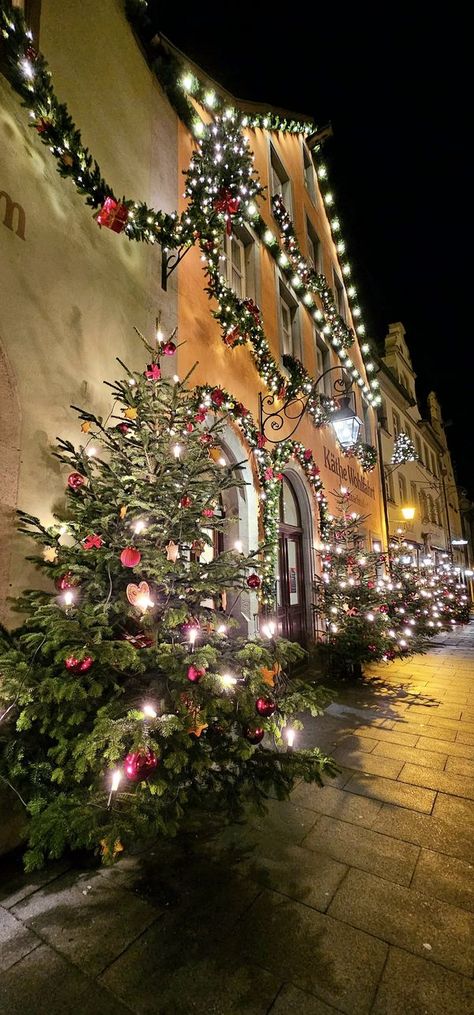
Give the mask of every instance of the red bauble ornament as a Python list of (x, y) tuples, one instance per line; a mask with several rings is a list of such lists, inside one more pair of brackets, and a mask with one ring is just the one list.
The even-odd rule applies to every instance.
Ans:
[(247, 585), (249, 588), (254, 590), (259, 588), (261, 584), (261, 578), (256, 574), (251, 574), (247, 579)]
[(163, 355), (170, 356), (174, 355), (177, 347), (173, 341), (167, 341), (160, 350)]
[(158, 767), (158, 758), (151, 749), (147, 748), (144, 753), (136, 752), (132, 752), (127, 755), (124, 760), (124, 769), (126, 777), (133, 782), (138, 782), (148, 777)]
[(207, 413), (205, 409), (199, 409), (195, 414), (194, 418), (197, 423), (200, 423), (205, 421)]
[(103, 541), (100, 535), (96, 534), (91, 534), (84, 539), (83, 544), (83, 549), (88, 550), (95, 548), (99, 548), (103, 545)]
[(73, 573), (69, 571), (62, 576), (55, 579), (55, 586), (58, 591), (66, 591), (77, 586), (78, 584), (78, 579), (72, 574)]
[(244, 736), (251, 744), (255, 745), (259, 744), (262, 740), (265, 732), (263, 728), (257, 727), (245, 727), (243, 732)]
[(259, 715), (263, 717), (269, 717), (276, 711), (277, 705), (273, 700), (261, 697), (256, 700), (256, 709)]
[(116, 429), (120, 429), (119, 430), (123, 435), (127, 434), (130, 428), (128, 424), (124, 422), (122, 422), (117, 425)]
[(127, 567), (132, 568), (136, 566), (140, 563), (141, 559), (141, 554), (139, 550), (134, 547), (127, 547), (122, 550), (120, 556), (120, 560), (123, 566)]
[(128, 209), (126, 205), (117, 201), (111, 197), (107, 197), (102, 207), (97, 215), (97, 223), (101, 226), (106, 227), (117, 233), (123, 232), (128, 219)]
[(51, 125), (51, 121), (44, 117), (40, 117), (34, 125), (37, 131), (40, 135), (47, 131)]
[(77, 472), (72, 472), (67, 479), (67, 483), (70, 488), (75, 491), (81, 488), (84, 484), (86, 482), (85, 477)]
[(304, 456), (303, 456), (305, 461), (310, 461), (312, 458), (313, 454), (311, 449), (306, 449), (304, 452)]
[(192, 502), (191, 498), (187, 495), (185, 495), (181, 498), (180, 503), (180, 507), (185, 508), (186, 508), (190, 507)]
[(64, 659), (65, 666), (67, 670), (76, 674), (85, 673), (90, 670), (94, 662), (93, 657), (87, 656), (80, 660), (73, 656)]
[(198, 683), (201, 678), (206, 674), (205, 668), (200, 668), (193, 665), (189, 665), (187, 672), (187, 676), (190, 681), (194, 683)]
[(204, 508), (201, 514), (205, 517), (213, 517), (214, 515), (214, 509), (210, 508)]

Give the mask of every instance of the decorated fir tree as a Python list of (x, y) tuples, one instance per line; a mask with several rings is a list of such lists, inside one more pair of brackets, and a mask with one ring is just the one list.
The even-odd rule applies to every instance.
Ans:
[(25, 592), (15, 603), (23, 622), (11, 635), (5, 634), (0, 658), (4, 779), (17, 793), (29, 812), (27, 866), (30, 870), (74, 847), (100, 851), (106, 863), (123, 849), (156, 834), (173, 835), (191, 811), (236, 816), (248, 802), (261, 807), (269, 792), (283, 798), (298, 778), (319, 782), (332, 763), (318, 750), (289, 750), (300, 712), (306, 709), (317, 715), (325, 697), (321, 689), (288, 675), (288, 666), (303, 655), (298, 645), (276, 639), (271, 621), (264, 626), (264, 637), (247, 638), (230, 616), (233, 603), (243, 591), (258, 590), (261, 547), (244, 556), (239, 547), (213, 553), (214, 540), (227, 524), (216, 509), (220, 495), (243, 484), (241, 466), (226, 463), (220, 446), (225, 423), (220, 388), (204, 399), (201, 392), (161, 378), (159, 353), (173, 355), (176, 347), (170, 340), (153, 353), (143, 375), (126, 370), (124, 379), (110, 385), (114, 401), (108, 420), (78, 409), (83, 442), (78, 448), (61, 439), (56, 454), (65, 469), (65, 509), (49, 527), (23, 512), (20, 528), (38, 543), (41, 551), (33, 559), (51, 588)]
[(341, 487), (337, 494), (338, 514), (330, 518), (326, 530), (326, 541), (321, 551), (321, 574), (316, 581), (316, 607), (323, 621), (331, 669), (340, 674), (359, 676), (363, 662), (387, 661), (415, 652), (423, 651), (429, 631), (418, 630), (417, 618), (413, 616), (411, 591), (391, 576), (386, 554), (367, 550), (361, 526), (364, 519), (350, 510), (351, 494), (347, 488)]
[(410, 613), (416, 620), (417, 632), (427, 637), (454, 629), (457, 625), (469, 622), (470, 604), (465, 586), (460, 579), (460, 572), (447, 557), (438, 563), (429, 552), (419, 562), (410, 543), (405, 540), (392, 539), (390, 546), (391, 574), (397, 590), (401, 590), (401, 596), (410, 602)]

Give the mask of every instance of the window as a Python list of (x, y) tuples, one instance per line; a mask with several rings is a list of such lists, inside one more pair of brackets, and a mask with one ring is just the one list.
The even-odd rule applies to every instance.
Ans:
[[(330, 351), (324, 341), (315, 328), (315, 346), (316, 368), (316, 374), (318, 378), (328, 370), (330, 369), (331, 363)], [(318, 393), (323, 393), (330, 397), (333, 395), (332, 386), (331, 375), (327, 374), (323, 379), (318, 388)]]
[(26, 22), (33, 34), (33, 43), (38, 47), (39, 37), (40, 18), (41, 8), (41, 0), (13, 0), (13, 5), (21, 10), (24, 14)]
[(418, 501), (417, 491), (417, 487), (416, 482), (412, 481), (410, 485), (411, 495), (411, 505), (416, 508)]
[(270, 177), (271, 191), (271, 196), (279, 195), (284, 203), (286, 209), (290, 215), (292, 210), (291, 205), (291, 184), (287, 173), (272, 144), (270, 147), (271, 173)]
[(387, 405), (386, 400), (382, 398), (381, 404), (378, 410), (378, 417), (380, 421), (380, 425), (387, 434), (389, 431), (389, 422), (388, 409)]
[(433, 454), (432, 458), (433, 474), (438, 477), (438, 472), (437, 459), (435, 454)]
[(339, 277), (333, 268), (334, 292), (334, 300), (337, 310), (341, 317), (345, 319), (345, 302), (344, 287)]
[(313, 203), (316, 203), (315, 171), (312, 156), (307, 146), (303, 141), (303, 152), (304, 178), (306, 188)]
[(399, 473), (398, 478), (399, 490), (400, 504), (402, 505), (406, 504), (407, 500), (407, 488), (405, 479), (403, 475)]
[(226, 280), (227, 284), (233, 288), (239, 298), (248, 297), (256, 299), (256, 282), (255, 245), (250, 231), (241, 226), (235, 225), (230, 236), (225, 235), (221, 246), (221, 271)]
[(422, 521), (425, 522), (429, 521), (429, 508), (425, 491), (421, 490), (420, 493), (420, 505), (421, 511)]
[(421, 463), (423, 463), (422, 445), (419, 436), (415, 435), (415, 445), (418, 456)]
[(306, 219), (307, 233), (307, 240), (309, 259), (316, 272), (321, 272), (321, 262), (322, 252), (321, 243), (315, 230), (308, 218)]
[(423, 445), (423, 461), (427, 469), (430, 470), (430, 463), (428, 449), (427, 451), (426, 445)]
[(413, 437), (412, 433), (411, 428), (408, 424), (406, 424), (405, 429), (405, 431), (410, 440), (413, 441)]
[(395, 439), (401, 431), (400, 418), (397, 412), (394, 409), (392, 413), (393, 423), (393, 434)]
[(246, 295), (245, 260), (245, 251), (243, 242), (233, 231), (230, 236), (225, 235), (224, 244), (224, 251), (225, 269), (224, 274), (228, 283), (234, 290), (237, 295), (242, 298)]
[(386, 490), (388, 502), (389, 501), (393, 503), (395, 502), (394, 496), (393, 485), (393, 476), (390, 470), (386, 465), (385, 470)]
[(301, 360), (301, 347), (299, 327), (298, 305), (284, 285), (280, 281), (280, 319), (281, 341), (281, 349), (282, 355), (290, 355)]

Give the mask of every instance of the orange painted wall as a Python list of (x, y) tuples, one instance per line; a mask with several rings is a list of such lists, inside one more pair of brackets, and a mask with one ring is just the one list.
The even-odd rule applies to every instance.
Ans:
[[(181, 376), (197, 361), (198, 365), (193, 376), (194, 383), (220, 384), (231, 392), (249, 408), (256, 421), (258, 416), (258, 392), (264, 389), (248, 346), (227, 347), (222, 340), (219, 326), (211, 314), (212, 306), (204, 290), (206, 284), (199, 250), (196, 246), (184, 258), (178, 270), (178, 306), (179, 340), (186, 343), (179, 351), (179, 371)], [(319, 466), (331, 510), (335, 510), (334, 491), (343, 483), (353, 490), (354, 510), (367, 517), (365, 526), (370, 537), (385, 539), (378, 465), (372, 473), (365, 474), (356, 460), (342, 456), (330, 426), (317, 430), (309, 420), (303, 420), (295, 436), (311, 449)], [(292, 182), (293, 221), (302, 253), (308, 257), (305, 215), (311, 221), (321, 242), (323, 271), (332, 289), (332, 266), (336, 267), (339, 277), (343, 278), (322, 197), (318, 190), (315, 206), (304, 183), (302, 140), (300, 136), (279, 132), (271, 134), (271, 141)], [(263, 242), (257, 240), (257, 256), (259, 260), (259, 302), (265, 333), (275, 360), (280, 363), (280, 343), (278, 309), (278, 273), (275, 259)], [(247, 132), (260, 179), (269, 194), (270, 137), (268, 132), (260, 129)], [(304, 364), (311, 376), (316, 377), (316, 365), (313, 318), (301, 303), (300, 317)], [(185, 128), (180, 124), (178, 146), (181, 172), (189, 165), (194, 142)], [(271, 210), (270, 201), (259, 200), (259, 209), (265, 222), (279, 239), (280, 234)], [(363, 377), (367, 379), (360, 350), (357, 343), (350, 350), (351, 359)], [(371, 408), (372, 424), (372, 441), (376, 440), (376, 413)], [(350, 476), (360, 483), (366, 483), (371, 492), (357, 489)], [(339, 365), (339, 359), (330, 347), (331, 365)], [(356, 387), (358, 412), (361, 416), (360, 393)], [(187, 203), (182, 195), (181, 208)]]

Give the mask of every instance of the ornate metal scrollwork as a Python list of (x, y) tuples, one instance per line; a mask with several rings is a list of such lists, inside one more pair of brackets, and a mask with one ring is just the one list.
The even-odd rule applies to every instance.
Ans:
[(282, 439), (280, 435), (285, 426), (285, 422), (294, 423), (292, 429), (284, 434), (285, 439), (290, 439), (295, 433), (309, 406), (316, 396), (318, 387), (323, 378), (334, 371), (338, 371), (339, 375), (332, 383), (333, 397), (336, 400), (350, 395), (353, 386), (351, 380), (344, 374), (344, 370), (339, 366), (327, 368), (315, 381), (308, 392), (288, 397), (282, 402), (277, 393), (270, 393), (265, 395), (259, 394), (259, 402), (260, 431), (269, 443), (276, 444)]

